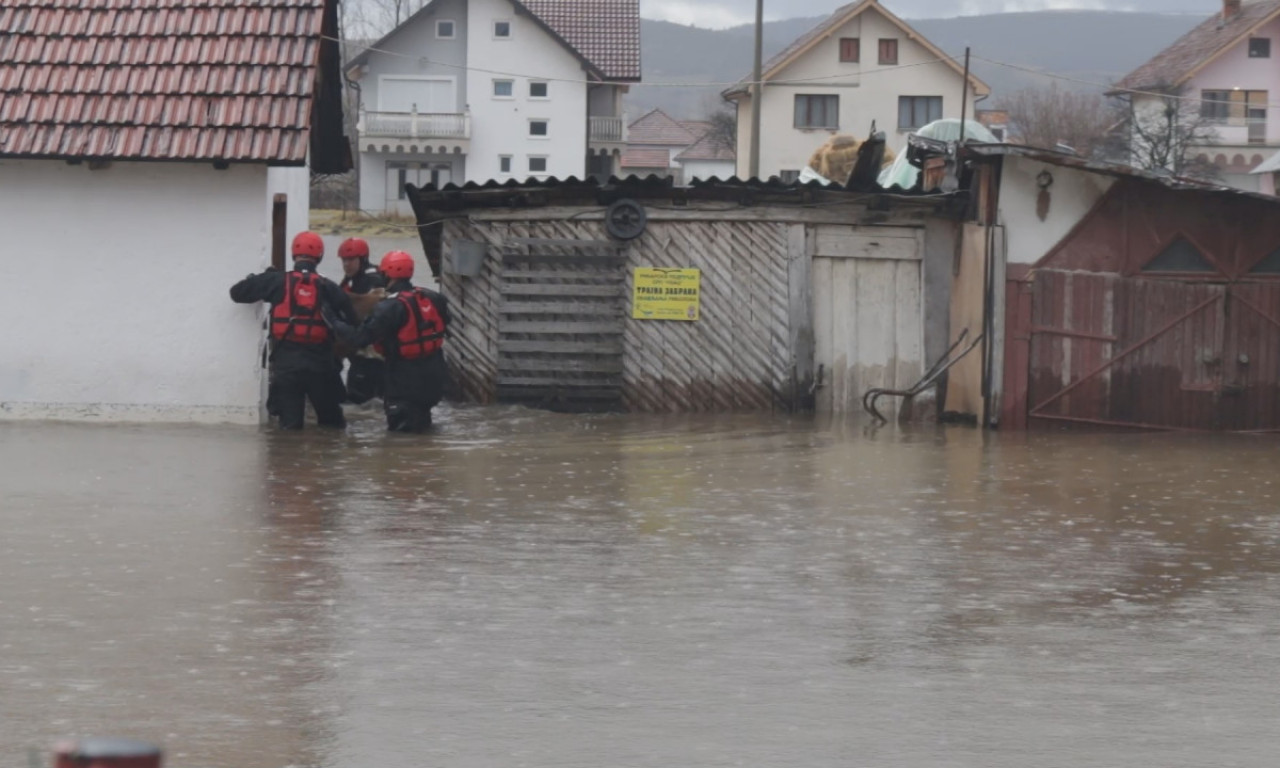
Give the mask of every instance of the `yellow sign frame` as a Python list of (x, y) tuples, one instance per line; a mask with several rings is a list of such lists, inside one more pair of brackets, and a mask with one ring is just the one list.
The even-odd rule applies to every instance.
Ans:
[(700, 319), (700, 282), (701, 270), (694, 268), (675, 268), (671, 269), (635, 267), (633, 273), (632, 319), (648, 320), (696, 321)]

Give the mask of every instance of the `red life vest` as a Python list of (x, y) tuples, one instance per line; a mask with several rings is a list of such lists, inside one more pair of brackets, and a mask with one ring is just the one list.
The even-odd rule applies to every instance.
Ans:
[(271, 337), (278, 341), (288, 341), (306, 344), (321, 344), (330, 340), (330, 331), (323, 319), (320, 309), (319, 279), (313, 272), (287, 272), (283, 301), (272, 307), (270, 331)]
[(443, 345), (445, 327), (444, 322), (437, 308), (425, 292), (418, 288), (411, 291), (399, 293), (395, 297), (405, 308), (409, 318), (398, 331), (396, 354), (403, 359), (415, 359), (428, 356), (441, 349)]

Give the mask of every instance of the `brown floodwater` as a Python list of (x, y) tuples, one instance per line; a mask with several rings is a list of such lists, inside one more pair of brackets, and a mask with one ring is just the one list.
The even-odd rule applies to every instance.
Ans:
[(443, 407), (426, 437), (387, 436), (374, 411), (357, 416), (346, 433), (283, 434), (235, 427), (0, 424), (0, 741), (4, 767), (46, 762), (49, 744), (64, 736), (127, 736), (162, 743), (172, 768), (440, 766), (449, 768), (768, 767), (1274, 766), (1280, 751), (1280, 437), (1135, 434), (986, 434), (964, 427), (874, 430), (862, 423), (779, 417), (574, 416), (511, 408)]

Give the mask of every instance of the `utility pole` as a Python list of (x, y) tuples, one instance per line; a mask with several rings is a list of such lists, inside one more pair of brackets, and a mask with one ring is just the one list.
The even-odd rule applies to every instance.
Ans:
[(763, 95), (762, 68), (763, 4), (764, 0), (756, 0), (756, 10), (754, 52), (754, 62), (752, 74), (752, 100), (750, 148), (748, 172), (749, 178), (758, 178), (760, 171), (761, 104)]

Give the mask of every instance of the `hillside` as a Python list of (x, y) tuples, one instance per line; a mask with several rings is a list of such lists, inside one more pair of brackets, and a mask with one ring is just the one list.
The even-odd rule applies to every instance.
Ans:
[[(1043, 11), (911, 21), (915, 28), (949, 54), (962, 57), (966, 44), (979, 57), (1091, 82), (1108, 84), (1138, 66), (1199, 22), (1199, 16), (1098, 11)], [(750, 25), (721, 30), (708, 30), (659, 21), (642, 20), (643, 80), (652, 83), (732, 83), (747, 75), (751, 69), (753, 29)], [(720, 106), (722, 86), (663, 87), (638, 84), (627, 97), (628, 114), (634, 118), (654, 107), (661, 107), (677, 118), (697, 119)], [(1043, 76), (973, 59), (973, 71), (993, 88), (993, 97), (987, 104), (997, 104), (1000, 94), (1052, 82)], [(766, 60), (823, 19), (809, 18), (766, 23), (763, 35)]]

